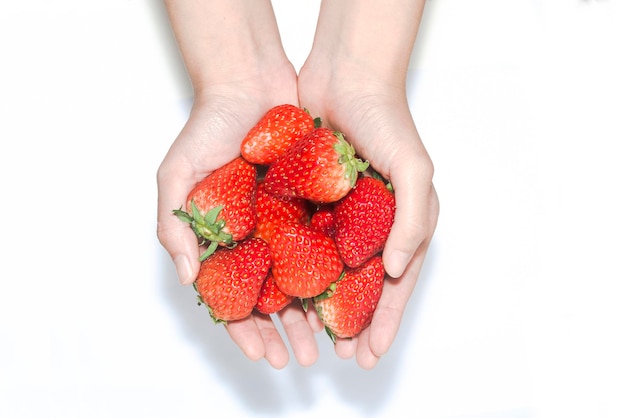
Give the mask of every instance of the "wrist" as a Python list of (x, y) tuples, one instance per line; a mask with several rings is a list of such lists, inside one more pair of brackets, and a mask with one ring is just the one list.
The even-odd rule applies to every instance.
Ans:
[(260, 73), (286, 67), (290, 65), (281, 44), (278, 30), (270, 0), (204, 0), (200, 2), (188, 0), (166, 0), (166, 6), (176, 40), (193, 87), (196, 93), (201, 93), (212, 86), (237, 83), (253, 78)]
[(364, 0), (357, 2), (342, 0), (326, 0), (321, 3), (320, 16), (312, 50), (305, 65), (321, 71), (325, 70), (335, 73), (350, 75), (361, 75), (371, 81), (391, 85), (399, 85), (404, 84), (408, 67), (424, 5), (424, 0), (391, 0), (387, 3), (376, 0)]

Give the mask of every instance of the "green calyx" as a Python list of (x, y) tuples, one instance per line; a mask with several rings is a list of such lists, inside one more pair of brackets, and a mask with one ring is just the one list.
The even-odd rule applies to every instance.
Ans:
[(308, 312), (309, 303), (309, 299), (304, 298), (300, 298), (301, 305), (304, 312)]
[(329, 286), (324, 292), (319, 295), (315, 296), (314, 299), (317, 302), (330, 298), (335, 292), (336, 291), (337, 283), (338, 282), (343, 279), (344, 275), (345, 275), (345, 271), (343, 271), (337, 280), (336, 282), (332, 282)]
[(338, 132), (334, 132), (335, 137), (339, 140), (334, 144), (334, 150), (339, 154), (338, 162), (345, 167), (345, 178), (349, 180), (350, 186), (354, 187), (359, 173), (365, 171), (369, 166), (369, 161), (364, 161), (356, 157), (356, 153), (354, 147), (346, 141), (342, 133)]
[[(336, 282), (331, 283), (327, 289), (322, 293), (314, 298), (315, 303), (332, 297), (336, 291), (337, 283), (344, 278), (345, 272), (342, 272), (340, 276)], [(326, 333), (330, 338), (333, 344), (335, 344), (337, 338), (335, 334), (331, 329), (331, 328), (326, 325), (324, 327)], [(323, 309), (321, 305), (316, 305), (316, 311), (318, 318), (325, 324)]]
[(198, 238), (201, 240), (200, 245), (208, 244), (208, 248), (200, 257), (200, 261), (204, 260), (214, 253), (221, 242), (227, 245), (233, 244), (232, 235), (223, 230), (227, 223), (222, 219), (218, 219), (219, 214), (224, 207), (220, 205), (213, 208), (203, 215), (199, 211), (193, 200), (191, 202), (191, 214), (184, 211), (182, 209), (174, 210), (173, 214), (183, 221), (190, 224), (192, 229)]
[(330, 338), (333, 344), (336, 344), (336, 340), (337, 338), (333, 331), (328, 327), (326, 325), (324, 328), (326, 333)]
[[(322, 126), (322, 121), (320, 117), (317, 117), (313, 119), (314, 124), (314, 128), (316, 129)], [(304, 111), (310, 116), (312, 116), (307, 108), (303, 108)]]

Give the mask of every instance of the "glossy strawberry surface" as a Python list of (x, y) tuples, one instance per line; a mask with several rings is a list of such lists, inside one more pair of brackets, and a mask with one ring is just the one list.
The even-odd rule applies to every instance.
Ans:
[(201, 258), (208, 256), (220, 245), (229, 244), (247, 238), (256, 225), (256, 212), (254, 206), (257, 184), (257, 168), (240, 157), (239, 157), (229, 163), (212, 172), (195, 186), (188, 195), (186, 206), (187, 211), (175, 210), (174, 213), (182, 220), (189, 223), (196, 234), (202, 241), (209, 244), (209, 249)]
[(308, 203), (303, 199), (292, 197), (275, 196), (268, 193), (264, 188), (263, 181), (259, 181), (256, 196), (256, 201), (255, 208), (257, 216), (257, 223), (252, 235), (263, 239), (269, 242), (271, 236), (278, 225), (291, 222), (302, 223), (307, 223), (309, 219)]
[(339, 251), (345, 264), (351, 267), (357, 267), (384, 248), (394, 220), (396, 207), (394, 194), (381, 179), (370, 177), (360, 177), (355, 187), (346, 197), (336, 204), (334, 208), (335, 222), (335, 240)]
[(337, 280), (343, 269), (343, 264), (333, 240), (322, 233), (314, 231), (310, 226), (294, 223), (279, 225), (269, 241), (271, 252), (273, 273), (278, 287), (284, 292), (295, 297), (308, 298), (321, 294), (331, 283)]
[(270, 273), (264, 282), (259, 295), (255, 308), (258, 312), (266, 314), (271, 314), (279, 312), (291, 303), (294, 299), (294, 297), (286, 294), (279, 289), (276, 283), (272, 272), (270, 270)]
[(267, 165), (273, 162), (291, 145), (306, 134), (314, 129), (314, 120), (306, 110), (290, 104), (277, 105), (269, 110), (253, 128), (248, 132), (241, 145), (241, 154), (244, 159), (255, 164)]
[(375, 310), (381, 297), (385, 274), (381, 256), (375, 256), (360, 267), (355, 269), (346, 269), (340, 280), (333, 284), (327, 293), (314, 298), (314, 305), (320, 319), (325, 326), (327, 332), (332, 339), (339, 338), (350, 338), (357, 335), (371, 323)]
[(367, 168), (368, 163), (361, 160), (356, 156), (354, 148), (347, 142), (341, 133), (325, 128), (317, 128), (296, 142), (270, 166), (265, 177), (265, 187), (268, 192), (275, 195), (303, 198), (316, 203), (327, 203), (334, 202), (345, 196), (354, 185), (359, 173)]
[(268, 275), (271, 264), (271, 258), (268, 244), (263, 239), (251, 238), (238, 243), (234, 248), (221, 247), (201, 263), (200, 270), (194, 286), (199, 296), (199, 300), (207, 306), (211, 315), (215, 321), (232, 321), (242, 319), (250, 315), (257, 302), (261, 288)]

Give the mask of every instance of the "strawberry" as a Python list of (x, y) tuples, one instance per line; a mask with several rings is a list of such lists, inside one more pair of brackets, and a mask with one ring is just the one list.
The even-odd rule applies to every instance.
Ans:
[(312, 215), (310, 221), (310, 226), (315, 230), (321, 232), (330, 237), (334, 239), (335, 231), (335, 221), (333, 207), (332, 205), (323, 205), (318, 208)]
[(271, 195), (265, 191), (263, 181), (259, 180), (256, 195), (256, 203), (257, 223), (252, 235), (268, 241), (277, 225), (288, 222), (294, 222), (303, 223), (307, 222), (309, 217), (308, 204), (305, 200), (298, 198), (277, 196)]
[(314, 231), (310, 226), (296, 223), (286, 223), (278, 226), (275, 230), (269, 241), (272, 259), (272, 269), (277, 286), (285, 293), (300, 298), (306, 298), (320, 295), (333, 282), (337, 280), (344, 268), (334, 241), (322, 233)]
[(212, 317), (217, 322), (224, 322), (242, 319), (250, 315), (257, 302), (262, 285), (268, 275), (271, 263), (270, 253), (268, 244), (261, 239), (250, 238), (241, 242), (233, 248), (220, 247), (201, 263), (199, 273), (194, 285), (199, 297), (199, 302), (207, 306)]
[(288, 104), (272, 107), (247, 134), (241, 143), (241, 154), (243, 158), (254, 164), (269, 165), (291, 145), (307, 133), (314, 129), (316, 122), (307, 111), (296, 106)]
[(361, 177), (357, 182), (355, 187), (346, 197), (336, 204), (334, 208), (335, 222), (335, 240), (343, 261), (348, 267), (357, 267), (375, 254), (381, 251), (384, 247), (393, 223), (395, 214), (395, 196), (382, 179), (373, 177)]
[(180, 209), (173, 211), (180, 219), (191, 224), (192, 228), (198, 237), (202, 240), (201, 244), (209, 243), (208, 250), (200, 257), (201, 261), (214, 252), (219, 245), (230, 245), (247, 237), (252, 231), (256, 224), (256, 213), (254, 209), (254, 202), (256, 191), (256, 167), (239, 157), (229, 163), (214, 171), (197, 184), (188, 195), (186, 204), (187, 212)]
[(303, 198), (318, 203), (328, 203), (336, 201), (344, 197), (355, 184), (359, 172), (363, 171), (368, 167), (368, 163), (361, 160), (355, 156), (355, 150), (345, 139), (341, 133), (325, 128), (317, 128), (296, 142), (283, 153), (268, 169), (265, 179), (265, 188), (270, 194)]
[(356, 336), (371, 323), (373, 315), (381, 296), (385, 273), (381, 256), (376, 256), (369, 259), (365, 264), (355, 269), (347, 268), (342, 276), (337, 282), (332, 284), (328, 291), (314, 298), (313, 302), (317, 313), (331, 339), (335, 342), (337, 338), (350, 338)]
[(259, 295), (255, 308), (259, 312), (265, 314), (272, 314), (281, 310), (290, 304), (294, 299), (294, 297), (286, 294), (280, 290), (276, 284), (272, 271), (270, 269), (270, 273), (264, 282)]

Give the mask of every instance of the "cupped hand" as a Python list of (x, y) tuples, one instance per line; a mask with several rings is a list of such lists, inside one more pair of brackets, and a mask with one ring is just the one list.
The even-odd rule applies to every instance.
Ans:
[(359, 366), (368, 369), (374, 367), (380, 357), (388, 351), (398, 331), (405, 308), (416, 284), (427, 250), (435, 229), (439, 212), (439, 203), (433, 184), (433, 164), (416, 129), (407, 101), (404, 83), (383, 81), (373, 78), (372, 74), (355, 67), (345, 71), (338, 69), (327, 71), (327, 66), (307, 62), (300, 73), (298, 84), (298, 91), (301, 105), (309, 110), (314, 117), (321, 117), (324, 125), (342, 132), (361, 157), (368, 160), (372, 168), (392, 183), (395, 193), (397, 207), (395, 220), (383, 253), (384, 266), (389, 277), (385, 282), (383, 292), (371, 324), (358, 336), (350, 340), (337, 340), (335, 347), (336, 353), (343, 358), (355, 356)]
[[(157, 172), (158, 199), (157, 230), (158, 239), (173, 259), (180, 283), (187, 285), (193, 283), (199, 271), (201, 250), (196, 237), (188, 224), (179, 220), (171, 211), (185, 206), (187, 195), (196, 183), (215, 170), (238, 156), (241, 142), (248, 130), (273, 106), (285, 103), (298, 104), (295, 70), (290, 65), (279, 71), (274, 70), (257, 77), (239, 78), (235, 81), (211, 86), (201, 92), (196, 92), (189, 118), (163, 160)], [(247, 357), (253, 360), (264, 358), (275, 368), (281, 368), (287, 364), (289, 357), (286, 346), (269, 316), (255, 313), (247, 319), (230, 323), (225, 326), (233, 340), (241, 349)], [(300, 364), (309, 365), (317, 360), (317, 348), (312, 329), (302, 309), (294, 306), (287, 309), (279, 316), (293, 348), (294, 354)]]

